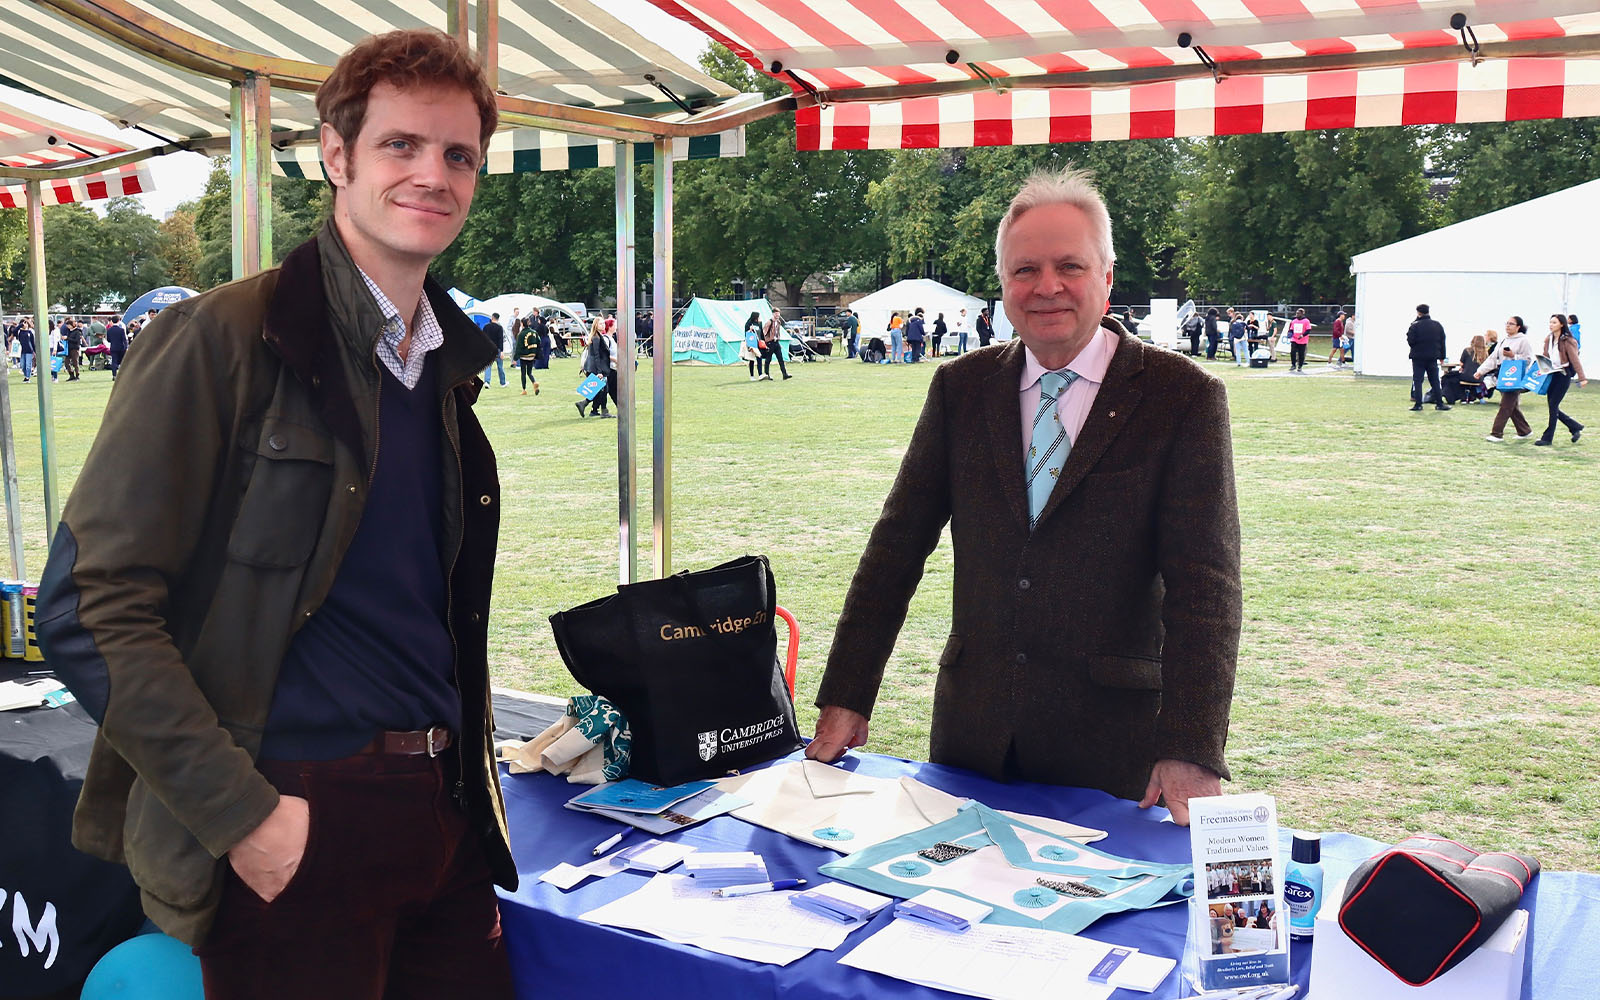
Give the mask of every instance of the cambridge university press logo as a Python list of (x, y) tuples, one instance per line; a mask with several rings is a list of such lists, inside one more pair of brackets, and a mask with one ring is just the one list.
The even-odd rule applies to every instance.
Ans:
[(718, 731), (711, 731), (698, 733), (698, 750), (700, 759), (708, 762), (717, 754), (718, 746)]

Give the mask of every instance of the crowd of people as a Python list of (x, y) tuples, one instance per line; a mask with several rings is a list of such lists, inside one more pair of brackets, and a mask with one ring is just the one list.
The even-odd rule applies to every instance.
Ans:
[[(1203, 314), (1198, 309), (1183, 322), (1181, 332), (1189, 340), (1189, 355), (1200, 357), (1201, 339), (1205, 340), (1205, 359), (1214, 361), (1225, 344), (1236, 366), (1243, 367), (1256, 357), (1277, 361), (1279, 344), (1287, 344), (1291, 373), (1304, 373), (1311, 332), (1317, 325), (1307, 317), (1305, 308), (1297, 308), (1292, 316), (1274, 316), (1269, 313), (1231, 307), (1208, 307)], [(1329, 370), (1345, 369), (1354, 356), (1354, 327), (1351, 310), (1342, 308), (1336, 312), (1331, 329), (1331, 345), (1327, 361)], [(1123, 322), (1126, 327), (1131, 319), (1131, 312)]]
[(988, 307), (982, 308), (975, 319), (969, 317), (967, 308), (960, 308), (948, 322), (944, 312), (936, 311), (930, 321), (926, 308), (920, 307), (893, 312), (881, 334), (869, 336), (865, 344), (861, 342), (859, 317), (849, 308), (842, 310), (837, 319), (847, 357), (880, 364), (920, 363), (925, 357), (956, 356), (967, 353), (974, 333), (979, 347), (987, 347), (994, 338), (993, 322)]
[[(24, 382), (31, 382), (37, 372), (42, 374), (47, 367), (52, 382), (58, 382), (64, 372), (68, 382), (77, 381), (90, 359), (103, 355), (114, 382), (130, 343), (136, 338), (144, 325), (156, 315), (153, 308), (144, 317), (128, 318), (119, 314), (106, 317), (71, 315), (49, 321), (45, 336), (40, 338), (32, 317), (22, 316), (5, 319), (0, 325), (4, 335), (4, 348), (10, 365), (21, 370)], [(39, 358), (42, 349), (48, 361)]]
[(1431, 317), (1429, 306), (1421, 303), (1407, 334), (1412, 369), (1412, 411), (1420, 411), (1431, 396), (1436, 409), (1449, 410), (1453, 403), (1481, 404), (1491, 401), (1498, 391), (1499, 401), (1486, 441), (1503, 444), (1508, 422), (1520, 440), (1534, 437), (1533, 425), (1521, 409), (1522, 398), (1529, 392), (1546, 397), (1547, 423), (1535, 445), (1552, 447), (1558, 424), (1566, 429), (1575, 445), (1580, 439), (1584, 426), (1562, 410), (1562, 403), (1573, 382), (1583, 388), (1588, 382), (1581, 361), (1581, 328), (1577, 314), (1554, 313), (1549, 316), (1539, 348), (1522, 317), (1514, 314), (1505, 321), (1503, 334), (1492, 329), (1473, 337), (1456, 362), (1445, 364), (1447, 353), (1443, 326)]

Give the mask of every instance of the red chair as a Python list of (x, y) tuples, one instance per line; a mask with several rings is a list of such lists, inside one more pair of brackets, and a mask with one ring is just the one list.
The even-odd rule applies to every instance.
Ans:
[(795, 692), (795, 683), (797, 671), (797, 657), (799, 640), (797, 623), (794, 617), (784, 608), (778, 606), (774, 608), (776, 615), (784, 620), (788, 627), (788, 643), (785, 672), (785, 678), (792, 700)]

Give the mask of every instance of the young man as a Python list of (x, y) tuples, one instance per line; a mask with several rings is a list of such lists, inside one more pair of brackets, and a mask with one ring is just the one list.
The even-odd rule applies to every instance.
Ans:
[(1189, 798), (1219, 793), (1241, 622), (1240, 542), (1227, 403), (1223, 384), (1194, 363), (1138, 341), (1105, 313), (1114, 262), (1111, 222), (1103, 200), (1081, 171), (1030, 177), (1001, 219), (995, 253), (1005, 309), (1018, 337), (1000, 351), (978, 351), (938, 367), (900, 469), (847, 593), (817, 698), (821, 712), (807, 756), (828, 762), (868, 739), (868, 718), (926, 558), (949, 524), (955, 567), (951, 636), (942, 653), (930, 737), (930, 759), (1001, 779), (1097, 787), (1148, 806), (1163, 798), (1177, 823), (1187, 823)]
[(345, 54), (317, 93), (323, 158), (335, 195), (331, 221), (276, 268), (167, 307), (135, 343), (56, 535), (40, 589), (38, 634), (49, 661), (101, 725), (75, 815), (74, 842), (82, 851), (129, 865), (149, 916), (200, 955), (207, 996), (317, 998), (404, 995), (510, 997), (493, 884), (516, 885), (493, 756), (485, 636), (500, 503), (494, 454), (472, 410), (482, 371), (501, 349), (458, 310), (426, 268), (461, 230), (497, 114), (494, 97), (469, 50), (440, 31), (410, 30), (369, 38)]
[(485, 367), (482, 377), (485, 389), (493, 385), (491, 378), (491, 369), (498, 368), (499, 384), (503, 388), (507, 383), (504, 362), (506, 355), (506, 335), (504, 327), (499, 322), (500, 317), (499, 313), (493, 313), (489, 322), (484, 327), (484, 333), (490, 337), (499, 346), (500, 350), (491, 365)]

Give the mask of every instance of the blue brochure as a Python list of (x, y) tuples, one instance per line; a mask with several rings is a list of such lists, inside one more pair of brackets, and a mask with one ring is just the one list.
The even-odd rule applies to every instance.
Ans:
[(635, 779), (624, 779), (597, 786), (573, 798), (570, 803), (580, 808), (601, 809), (648, 814), (659, 813), (677, 803), (711, 788), (714, 783), (710, 781), (696, 781), (673, 786), (660, 786)]

